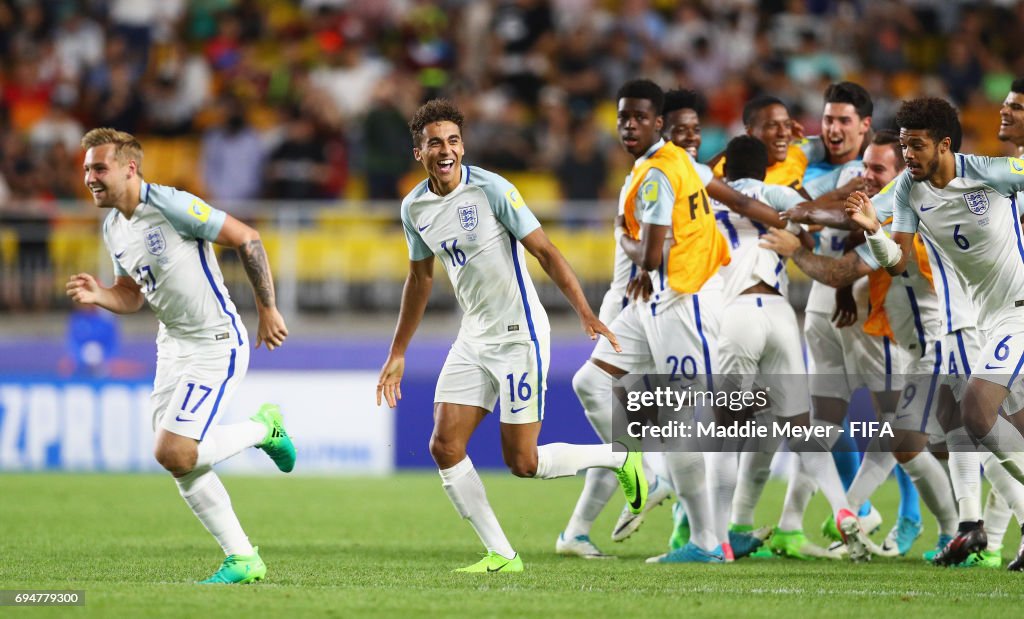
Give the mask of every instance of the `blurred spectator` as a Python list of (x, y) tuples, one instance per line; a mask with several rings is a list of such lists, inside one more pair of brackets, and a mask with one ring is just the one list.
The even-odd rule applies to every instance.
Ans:
[(94, 119), (97, 126), (109, 127), (134, 134), (139, 132), (144, 118), (144, 106), (143, 101), (132, 75), (132, 69), (128, 63), (113, 66), (110, 70), (108, 87), (100, 98)]
[(206, 62), (200, 54), (189, 52), (184, 43), (177, 41), (163, 49), (155, 64), (155, 76), (145, 87), (145, 98), (148, 128), (155, 134), (167, 136), (184, 135), (192, 131), (194, 119), (210, 96), (211, 86), (211, 72)]
[(235, 98), (226, 98), (220, 102), (221, 123), (204, 133), (201, 144), (202, 174), (207, 192), (212, 200), (221, 203), (257, 199), (260, 195), (264, 170), (265, 150), (263, 141), (257, 131), (249, 125), (242, 104)]
[(556, 173), (561, 190), (563, 199), (570, 200), (595, 201), (606, 197), (604, 190), (608, 179), (608, 167), (604, 149), (598, 147), (597, 132), (590, 117), (578, 122), (572, 132), (572, 142), (569, 151), (556, 168)]
[(555, 81), (568, 95), (568, 106), (574, 117), (588, 116), (603, 93), (603, 80), (599, 67), (598, 47), (594, 31), (589, 26), (581, 26), (576, 28), (564, 39), (557, 68), (557, 76)]
[(946, 59), (939, 68), (939, 74), (942, 78), (950, 95), (956, 104), (962, 105), (970, 99), (970, 93), (981, 85), (983, 73), (981, 64), (966, 40), (952, 39), (948, 42), (948, 47)]
[(326, 143), (322, 136), (317, 133), (314, 122), (297, 109), (293, 109), (288, 112), (283, 141), (271, 151), (268, 157), (264, 176), (266, 184), (265, 195), (269, 198), (285, 200), (314, 200), (328, 197), (323, 180), (330, 172), (327, 165)]
[(62, 73), (69, 78), (77, 80), (88, 70), (96, 66), (103, 58), (105, 34), (100, 24), (74, 9), (63, 11), (55, 37), (58, 55), (61, 61)]
[(52, 274), (49, 243), (51, 231), (51, 219), (55, 213), (54, 196), (41, 167), (34, 159), (26, 141), (16, 136), (8, 136), (3, 145), (3, 172), (10, 186), (11, 201), (3, 212), (3, 222), (17, 237), (16, 263), (3, 276), (3, 295), (6, 306), (15, 310), (30, 309), (39, 311), (49, 306), (52, 290)]
[(380, 81), (369, 111), (363, 123), (365, 147), (365, 165), (369, 199), (374, 200), (394, 200), (400, 198), (399, 181), (410, 168), (411, 141), (407, 123), (415, 109), (418, 99), (414, 90), (396, 76), (392, 76)]
[(372, 57), (366, 53), (366, 43), (358, 38), (351, 38), (344, 41), (341, 48), (333, 51), (327, 50), (328, 65), (319, 67), (313, 70), (310, 76), (313, 83), (327, 92), (333, 100), (338, 111), (347, 118), (358, 118), (366, 111), (377, 83), (392, 70), (390, 63), (380, 58)]
[(832, 53), (822, 49), (818, 40), (818, 36), (814, 30), (806, 30), (800, 33), (800, 45), (798, 50), (790, 56), (787, 66), (787, 73), (792, 80), (802, 85), (810, 85), (817, 80), (823, 77), (830, 81), (837, 81), (841, 79), (843, 72), (838, 60)]
[(509, 87), (516, 97), (532, 106), (536, 103), (537, 97), (551, 68), (550, 57), (556, 45), (553, 18), (549, 4), (546, 0), (499, 0), (494, 12), (491, 25), (492, 43), (494, 47), (492, 71), (495, 76)]
[(63, 376), (87, 379), (102, 378), (130, 378), (142, 375), (145, 370), (144, 365), (137, 361), (120, 356), (121, 331), (119, 321), (117, 316), (94, 305), (73, 304), (66, 326), (65, 345), (65, 353), (58, 363), (58, 371)]
[(80, 141), (85, 132), (81, 123), (70, 114), (71, 101), (55, 101), (49, 107), (45, 116), (35, 123), (28, 133), (28, 142), (35, 154), (42, 155), (46, 153), (56, 145), (61, 145), (67, 152), (74, 152), (79, 149)]

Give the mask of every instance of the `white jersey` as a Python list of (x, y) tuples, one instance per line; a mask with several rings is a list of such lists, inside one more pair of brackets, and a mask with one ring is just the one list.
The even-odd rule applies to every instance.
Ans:
[(943, 189), (936, 188), (928, 181), (914, 183), (908, 172), (899, 177), (893, 190), (895, 203), (893, 232), (920, 233), (942, 263), (950, 265), (961, 278), (966, 290), (976, 302), (979, 328), (991, 329), (1008, 313), (1024, 311), (1024, 241), (1022, 237), (1016, 193), (1024, 188), (1024, 160), (1010, 157), (994, 158), (956, 153), (955, 158), (956, 177)]
[(401, 215), (411, 260), (421, 260), (434, 256), (438, 258), (450, 278), (463, 314), (459, 338), (480, 343), (494, 343), (536, 340), (549, 333), (549, 323), (526, 267), (523, 247), (518, 241), (541, 226), (513, 185), (500, 176), (477, 167), (463, 165), (462, 182), (448, 195), (440, 196), (430, 191), (428, 179), (419, 183), (402, 201)]
[[(930, 344), (941, 338), (944, 322), (941, 316), (940, 303), (932, 283), (922, 272), (917, 260), (908, 260), (906, 269), (903, 274), (893, 277), (885, 297), (884, 306), (887, 319), (898, 344), (913, 353), (915, 360), (930, 351)], [(893, 180), (871, 199), (879, 221), (887, 231), (891, 228), (893, 209)], [(862, 243), (854, 249), (862, 261), (874, 270), (881, 268), (867, 243)]]
[[(718, 200), (711, 200), (719, 228), (730, 245), (731, 262), (719, 270), (725, 281), (725, 298), (727, 302), (755, 284), (763, 282), (779, 291), (783, 296), (787, 296), (788, 278), (785, 267), (785, 260), (773, 251), (759, 247), (759, 236), (768, 231), (764, 225), (734, 212)], [(770, 206), (782, 212), (806, 200), (791, 187), (767, 184), (759, 180), (745, 178), (727, 183), (736, 191)]]
[(198, 345), (230, 340), (240, 346), (246, 341), (246, 331), (226, 287), (211, 243), (218, 235), (226, 217), (224, 212), (211, 207), (195, 195), (170, 187), (144, 182), (141, 189), (141, 202), (128, 220), (115, 208), (103, 222), (103, 239), (111, 255), (116, 276), (131, 276), (139, 285), (142, 293), (159, 320), (158, 345), (170, 340)]
[[(844, 164), (828, 173), (805, 183), (805, 189), (811, 197), (815, 199), (846, 184), (855, 177), (862, 176), (864, 170), (862, 161), (858, 159)], [(815, 250), (816, 254), (838, 259), (843, 256), (849, 231), (826, 227), (819, 232), (818, 242)], [(814, 311), (831, 315), (835, 308), (835, 288), (813, 280), (805, 311)]]

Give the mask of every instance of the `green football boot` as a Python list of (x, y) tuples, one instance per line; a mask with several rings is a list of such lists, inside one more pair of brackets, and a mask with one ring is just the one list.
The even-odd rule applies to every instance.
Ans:
[(999, 569), (1002, 565), (1001, 547), (993, 549), (987, 549), (969, 556), (966, 560), (956, 565), (956, 567), (978, 567)]
[(481, 560), (469, 566), (452, 570), (457, 573), (484, 573), (507, 572), (524, 572), (524, 566), (519, 554), (517, 553), (511, 560), (497, 553), (492, 551), (487, 553)]
[(267, 567), (260, 557), (258, 551), (258, 547), (254, 547), (252, 556), (230, 555), (225, 558), (217, 572), (208, 578), (199, 582), (198, 584), (247, 584), (262, 580), (266, 575)]
[(267, 433), (262, 443), (255, 446), (266, 452), (280, 471), (287, 473), (292, 471), (295, 465), (296, 457), (296, 450), (283, 425), (283, 419), (278, 405), (272, 404), (264, 404), (255, 415), (250, 418), (254, 421), (263, 424), (267, 429)]
[(629, 511), (634, 514), (641, 514), (647, 501), (648, 487), (642, 464), (642, 453), (635, 444), (631, 445), (634, 441), (627, 442), (619, 439), (618, 443), (627, 448), (626, 458), (622, 466), (613, 470), (617, 477), (626, 499)]
[(840, 554), (818, 546), (812, 543), (807, 539), (802, 530), (783, 531), (776, 527), (766, 545), (778, 556), (802, 560), (823, 559), (841, 559)]

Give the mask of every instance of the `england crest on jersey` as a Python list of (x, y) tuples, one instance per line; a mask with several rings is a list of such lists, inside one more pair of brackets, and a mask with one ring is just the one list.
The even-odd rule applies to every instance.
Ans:
[(458, 208), (458, 214), (461, 227), (465, 230), (470, 231), (476, 228), (478, 224), (478, 220), (477, 205), (466, 205)]
[(166, 240), (159, 225), (145, 230), (144, 235), (146, 248), (149, 253), (157, 257), (164, 252), (166, 248)]
[(964, 199), (969, 210), (976, 215), (983, 215), (988, 209), (990, 204), (985, 190), (982, 189), (964, 194)]

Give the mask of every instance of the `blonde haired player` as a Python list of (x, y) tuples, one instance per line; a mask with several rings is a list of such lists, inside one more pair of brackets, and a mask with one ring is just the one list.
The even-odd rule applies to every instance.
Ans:
[(211, 466), (252, 446), (264, 449), (282, 472), (292, 471), (296, 455), (277, 406), (265, 404), (250, 421), (218, 426), (229, 400), (246, 373), (250, 357), (247, 332), (227, 291), (211, 244), (235, 247), (254, 291), (259, 318), (257, 347), (264, 341), (270, 351), (282, 345), (289, 331), (276, 307), (272, 275), (258, 232), (190, 193), (144, 181), (142, 174), (143, 147), (131, 134), (100, 127), (83, 136), (85, 183), (98, 207), (111, 209), (103, 224), (103, 237), (113, 262), (116, 282), (108, 288), (87, 273), (74, 274), (67, 284), (67, 295), (79, 303), (96, 305), (120, 314), (137, 312), (148, 302), (159, 321), (157, 370), (151, 399), (156, 459), (174, 477), (182, 497), (227, 554), (219, 571), (201, 583), (246, 583), (263, 579), (267, 568), (245, 534), (231, 506), (229, 495)]

